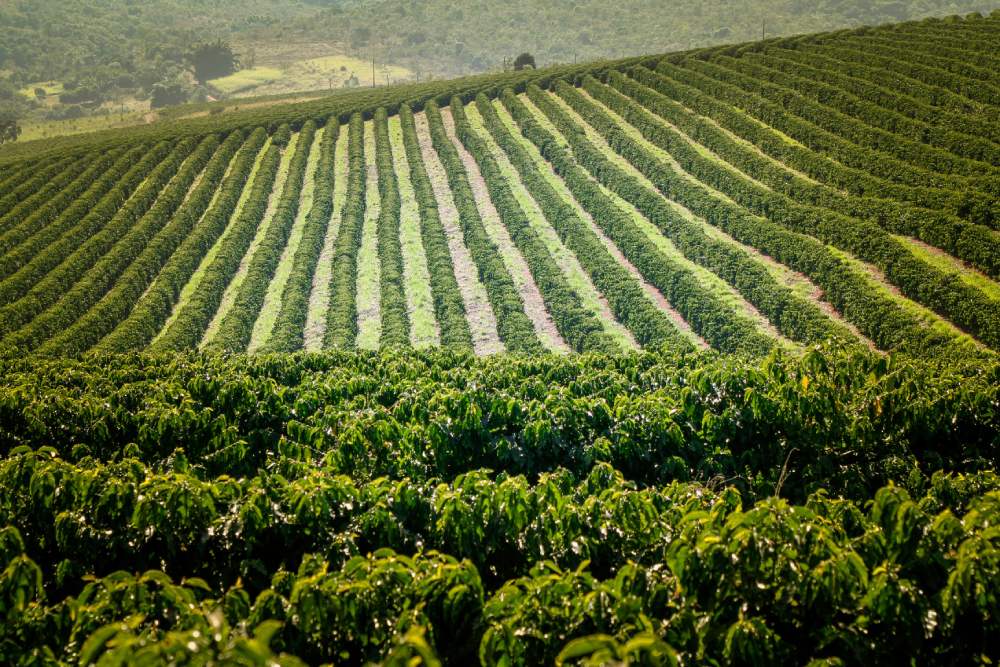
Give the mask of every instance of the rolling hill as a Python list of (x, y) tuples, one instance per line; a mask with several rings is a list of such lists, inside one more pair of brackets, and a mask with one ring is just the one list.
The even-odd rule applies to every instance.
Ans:
[(1000, 657), (1000, 485), (995, 474), (1000, 437), (1000, 15), (995, 13), (780, 38), (658, 55), (365, 90), (6, 148), (0, 154), (0, 448), (0, 662), (23, 662), (33, 654), (81, 664), (213, 660), (243, 664), (647, 664), (876, 664), (907, 659), (931, 665)]

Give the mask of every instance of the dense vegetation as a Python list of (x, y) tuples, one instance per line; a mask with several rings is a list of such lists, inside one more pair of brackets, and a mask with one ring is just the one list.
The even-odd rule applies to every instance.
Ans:
[(5, 148), (0, 159), (0, 660), (4, 664), (730, 664), (965, 664), (1000, 660), (1000, 361), (1000, 16), (973, 16), (363, 91), (113, 133)]

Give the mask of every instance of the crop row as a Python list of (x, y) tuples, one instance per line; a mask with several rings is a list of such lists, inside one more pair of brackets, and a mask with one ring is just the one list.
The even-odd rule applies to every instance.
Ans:
[[(724, 241), (712, 238), (696, 223), (688, 220), (671, 209), (662, 196), (616, 165), (600, 150), (589, 142), (581, 127), (564, 111), (536, 87), (531, 87), (527, 92), (532, 101), (560, 131), (569, 143), (577, 162), (605, 186), (630, 203), (661, 230), (687, 258), (707, 268), (728, 283), (772, 322), (779, 332), (793, 340), (805, 343), (817, 342), (830, 338), (850, 339), (850, 333), (834, 324), (814, 304), (796, 295), (786, 286), (782, 285), (758, 262), (747, 253)], [(567, 84), (561, 83), (555, 86), (559, 95), (580, 105), (579, 93)]]
[(244, 352), (249, 344), (254, 324), (260, 313), (268, 286), (276, 270), (298, 214), (308, 158), (316, 130), (315, 124), (309, 121), (303, 127), (299, 134), (289, 165), (286, 179), (269, 221), (260, 221), (267, 227), (247, 266), (246, 272), (236, 294), (234, 302), (224, 316), (214, 337), (208, 344), (209, 349), (220, 351)]
[[(15, 170), (11, 177), (4, 183), (9, 186), (0, 202), (0, 239), (5, 239), (8, 232), (17, 225), (23, 211), (34, 211), (39, 204), (62, 190), (73, 178), (90, 165), (88, 158), (67, 158), (62, 160), (52, 160), (48, 167), (36, 172), (32, 169), (26, 168)], [(10, 247), (9, 241), (1, 241), (0, 247)]]
[[(41, 354), (75, 355), (88, 350), (125, 318), (173, 254), (203, 218), (219, 187), (234, 156), (245, 140), (242, 132), (232, 132), (221, 144), (214, 137), (199, 147), (198, 152), (213, 150), (210, 159), (195, 154), (145, 217), (147, 224), (141, 234), (129, 234), (77, 284), (64, 300), (70, 299), (63, 313), (78, 312), (93, 300), (100, 300), (82, 315), (64, 324), (59, 332), (38, 349)], [(109, 279), (114, 274), (108, 262), (121, 262), (123, 254), (129, 262), (113, 285)], [(204, 158), (204, 169), (192, 187), (190, 175), (198, 170)]]
[(410, 341), (410, 324), (404, 287), (403, 260), (400, 233), (401, 202), (396, 172), (396, 166), (390, 143), (387, 112), (381, 107), (375, 114), (374, 124), (380, 205), (377, 225), (380, 290), (381, 338), (380, 347), (387, 348), (408, 346)]
[[(475, 199), (463, 163), (444, 126), (437, 104), (427, 104), (425, 114), (434, 147), (445, 169), (458, 214), (465, 243), (476, 265), (479, 277), (486, 289), (488, 297), (497, 321), (498, 335), (508, 350), (514, 352), (540, 352), (543, 348), (530, 320), (524, 310), (524, 304), (495, 244), (488, 234), (476, 205)], [(483, 174), (490, 189), (490, 196), (516, 244), (528, 234), (526, 222), (521, 212), (520, 225), (512, 229), (504, 215), (506, 210), (513, 224), (514, 209), (505, 209), (493, 194), (493, 188), (504, 187), (503, 181), (492, 178), (484, 170)], [(537, 283), (532, 260), (546, 261), (535, 256), (529, 258), (526, 254), (525, 258)], [(525, 230), (525, 235), (515, 236), (519, 230)], [(468, 149), (479, 161), (476, 151)], [(519, 248), (524, 255), (525, 249), (518, 244)]]
[[(110, 297), (94, 313), (103, 313), (102, 321), (113, 329), (95, 347), (102, 352), (121, 352), (144, 348), (152, 341), (168, 319), (184, 286), (190, 279), (213, 243), (223, 234), (235, 210), (244, 186), (248, 180), (256, 158), (266, 140), (266, 133), (260, 128), (249, 136), (215, 193), (207, 211), (198, 221), (193, 221), (193, 211), (178, 214), (184, 218), (182, 225), (186, 226), (196, 222), (177, 248), (169, 257), (159, 272), (144, 275), (143, 280), (153, 283), (139, 296), (119, 299), (120, 292)], [(242, 133), (234, 132), (230, 137), (242, 137)], [(112, 316), (108, 309), (116, 309), (116, 314)]]
[[(219, 146), (218, 137), (210, 136), (201, 142), (195, 150), (182, 159), (168, 159), (149, 176), (136, 194), (116, 215), (108, 225), (35, 286), (29, 296), (52, 295), (51, 303), (26, 325), (5, 339), (7, 343), (24, 350), (35, 349), (71, 325), (91, 306), (104, 296), (152, 238), (161, 230), (187, 196), (192, 185)], [(97, 242), (101, 237), (111, 239), (107, 244)], [(161, 177), (161, 167), (167, 172)]]
[(349, 167), (346, 198), (334, 247), (333, 268), (330, 290), (330, 301), (324, 337), (324, 347), (354, 348), (358, 331), (357, 322), (357, 258), (360, 247), (366, 202), (366, 162), (364, 140), (364, 121), (359, 113), (351, 117), (349, 127)]
[[(581, 96), (569, 96), (565, 99), (597, 130), (613, 149), (627, 159), (668, 198), (676, 201), (742, 243), (750, 246), (803, 274), (824, 290), (825, 298), (849, 321), (881, 349), (896, 349), (904, 344), (914, 350), (937, 350), (945, 355), (956, 348), (953, 340), (930, 331), (917, 319), (902, 309), (896, 301), (874, 291), (868, 278), (839, 260), (825, 245), (813, 237), (793, 231), (766, 218), (754, 216), (740, 206), (714, 196), (704, 188), (673, 172), (661, 160), (620, 130), (618, 123), (602, 108)], [(598, 93), (608, 88), (598, 88), (592, 79), (583, 86)]]
[[(946, 210), (963, 210), (967, 202), (961, 201), (962, 195), (945, 190), (938, 190), (945, 198), (939, 202), (936, 196), (926, 199), (931, 190), (922, 190), (883, 181), (866, 172), (845, 166), (799, 145), (784, 140), (770, 129), (753, 121), (738, 111), (689, 86), (656, 72), (640, 68), (630, 71), (631, 78), (647, 88), (662, 95), (658, 109), (685, 131), (723, 155), (734, 156), (753, 170), (755, 176), (784, 191), (853, 216), (871, 220), (893, 233), (913, 236), (969, 262), (992, 276), (1000, 276), (1000, 263), (995, 248), (998, 242), (994, 233), (986, 227), (959, 219)], [(807, 186), (791, 173), (779, 179), (780, 171), (740, 149), (703, 121), (695, 123), (684, 120), (691, 114), (670, 112), (677, 107), (668, 100), (711, 118), (714, 122), (752, 144), (772, 158), (829, 186), (827, 191)], [(614, 79), (619, 89), (627, 92), (630, 88), (620, 79)], [(835, 197), (830, 191), (845, 190), (852, 196)], [(916, 206), (911, 201), (919, 205), (942, 210), (930, 210)]]
[(427, 262), (434, 305), (435, 317), (439, 325), (442, 346), (459, 349), (472, 349), (472, 339), (463, 301), (455, 276), (454, 267), (443, 225), (440, 220), (437, 201), (423, 161), (412, 111), (408, 105), (400, 108), (400, 118), (404, 147), (411, 180), (419, 210), (421, 238)]
[(950, 275), (916, 257), (904, 246), (875, 224), (844, 216), (822, 208), (805, 205), (756, 183), (742, 173), (728, 170), (700, 154), (674, 129), (656, 121), (651, 111), (616, 91), (592, 81), (587, 89), (640, 131), (646, 139), (671, 154), (687, 172), (722, 192), (750, 211), (795, 231), (813, 236), (875, 265), (906, 295), (944, 316), (994, 349), (1000, 349), (1000, 305), (975, 288), (961, 283), (954, 275)]
[(151, 151), (148, 147), (138, 146), (128, 151), (115, 151), (93, 162), (61, 191), (37, 208), (29, 206), (19, 207), (11, 213), (23, 216), (5, 236), (8, 246), (0, 260), (0, 280), (4, 280), (16, 272), (32, 259), (39, 250), (47, 247), (73, 228), (90, 208), (84, 202), (93, 203), (115, 184), (116, 180), (120, 178), (143, 157), (151, 152), (162, 157), (164, 153), (162, 144)]
[(315, 169), (313, 198), (304, 223), (302, 237), (292, 260), (291, 272), (282, 292), (280, 310), (265, 350), (275, 352), (291, 352), (302, 348), (304, 343), (304, 330), (308, 316), (310, 294), (313, 284), (313, 276), (321, 254), (333, 211), (333, 199), (335, 171), (335, 150), (340, 131), (339, 122), (334, 119), (327, 122), (324, 128)]
[[(773, 76), (770, 71), (746, 57), (737, 59), (725, 55), (711, 59), (710, 67), (698, 68), (718, 78), (735, 83), (745, 90), (762, 96), (792, 113), (851, 142), (882, 154), (891, 155), (918, 168), (942, 175), (941, 181), (956, 187), (974, 187), (986, 176), (996, 177), (996, 170), (992, 165), (997, 157), (993, 148), (986, 149), (986, 162), (959, 156), (955, 149), (965, 148), (961, 144), (939, 147), (930, 141), (922, 142), (908, 137), (917, 136), (932, 139), (925, 127), (882, 127), (892, 119), (885, 110), (864, 114), (865, 108), (855, 103), (847, 114), (827, 98), (812, 100), (825, 91), (822, 84), (811, 82), (812, 86), (805, 85), (801, 78), (788, 74)], [(959, 177), (975, 177), (972, 181)]]
[[(273, 140), (265, 151), (243, 205), (219, 242), (218, 251), (200, 276), (197, 289), (158, 338), (151, 343), (151, 349), (158, 351), (176, 350), (198, 346), (209, 324), (216, 313), (226, 288), (238, 270), (241, 262), (252, 242), (256, 232), (263, 219), (278, 171), (281, 158), (281, 146)], [(288, 135), (287, 127), (284, 133), (286, 144)]]
[[(775, 341), (757, 330), (755, 323), (739, 316), (698, 281), (692, 273), (662, 253), (600, 189), (573, 160), (571, 156), (548, 131), (541, 127), (511, 91), (502, 94), (502, 100), (524, 135), (535, 144), (593, 220), (651, 284), (656, 287), (702, 337), (719, 350), (762, 353), (771, 348)], [(561, 233), (580, 258), (590, 255), (591, 274), (622, 321), (628, 323), (641, 344), (680, 344), (676, 330), (668, 322), (640, 320), (644, 310), (638, 305), (653, 305), (618, 275), (619, 285), (608, 281), (617, 273), (609, 268), (617, 262), (596, 252), (592, 240), (589, 247), (580, 240), (588, 238), (574, 218), (564, 212), (559, 220)], [(666, 326), (668, 334), (659, 340), (650, 340), (649, 335)], [(483, 116), (496, 122), (495, 115), (484, 111)], [(528, 166), (522, 153), (516, 163)], [(482, 107), (489, 106), (482, 97)], [(566, 222), (576, 222), (576, 227)]]

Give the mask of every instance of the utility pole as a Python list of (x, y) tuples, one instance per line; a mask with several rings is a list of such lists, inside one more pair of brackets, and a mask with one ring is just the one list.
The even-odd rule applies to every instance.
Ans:
[(766, 19), (762, 19), (762, 23), (761, 38), (762, 41), (765, 40), (766, 28)]
[(376, 73), (375, 58), (373, 53), (372, 60), (372, 88), (376, 88)]

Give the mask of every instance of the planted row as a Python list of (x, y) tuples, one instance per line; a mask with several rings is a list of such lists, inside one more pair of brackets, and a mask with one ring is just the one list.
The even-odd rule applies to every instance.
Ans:
[[(197, 170), (198, 155), (184, 165), (176, 180), (145, 216), (152, 221), (160, 221), (161, 229), (152, 223), (146, 234), (156, 233), (149, 238), (123, 238), (110, 254), (93, 268), (88, 274), (66, 297), (78, 312), (99, 295), (105, 296), (69, 326), (64, 328), (38, 349), (41, 354), (75, 355), (88, 350), (125, 318), (172, 255), (203, 218), (233, 158), (246, 138), (238, 131), (230, 134), (213, 153), (201, 173), (196, 186), (188, 192), (189, 182), (186, 174)], [(114, 284), (100, 285), (112, 272), (107, 263), (120, 261), (116, 255), (129, 251), (134, 257)], [(199, 148), (199, 152), (215, 146), (219, 142), (211, 136)]]
[(438, 206), (419, 146), (413, 114), (409, 106), (404, 105), (399, 112), (405, 152), (412, 185), (419, 210), (421, 238), (430, 277), (430, 287), (434, 302), (435, 317), (439, 327), (442, 347), (472, 350), (472, 339), (463, 301), (458, 286), (446, 235), (439, 215)]
[[(205, 332), (221, 302), (226, 288), (238, 270), (241, 262), (252, 242), (259, 226), (263, 221), (281, 160), (281, 148), (272, 136), (272, 141), (261, 158), (250, 190), (235, 218), (228, 226), (225, 234), (218, 242), (218, 251), (199, 277), (198, 287), (159, 337), (149, 347), (156, 351), (170, 351), (197, 347), (202, 340)], [(284, 143), (288, 141), (286, 128)]]
[(378, 186), (381, 200), (377, 225), (380, 285), (381, 347), (402, 347), (410, 344), (410, 325), (404, 288), (403, 260), (400, 233), (401, 200), (395, 171), (396, 167), (391, 148), (388, 127), (388, 117), (385, 109), (381, 107), (375, 114), (374, 125), (376, 152), (375, 160), (378, 172)]
[[(688, 259), (710, 270), (729, 284), (760, 311), (782, 334), (793, 340), (804, 343), (818, 342), (830, 338), (851, 339), (851, 333), (844, 328), (836, 326), (814, 303), (797, 295), (788, 287), (779, 283), (763, 265), (734, 244), (708, 236), (698, 223), (686, 219), (671, 208), (659, 193), (610, 161), (606, 155), (591, 143), (577, 122), (536, 86), (528, 89), (530, 99), (559, 130), (568, 143), (578, 163), (603, 185), (630, 203), (661, 230)], [(556, 83), (556, 92), (580, 107), (582, 99), (579, 92), (567, 84)]]
[(973, 287), (916, 257), (911, 251), (875, 224), (841, 215), (822, 208), (800, 204), (786, 196), (763, 187), (741, 173), (727, 169), (698, 153), (676, 130), (656, 120), (651, 112), (614, 90), (591, 81), (587, 89), (639, 130), (646, 139), (671, 154), (687, 172), (732, 198), (750, 211), (795, 231), (813, 236), (875, 265), (906, 295), (940, 314), (994, 349), (1000, 349), (1000, 304)]
[[(544, 349), (524, 309), (524, 304), (510, 274), (483, 223), (462, 161), (444, 127), (440, 111), (436, 104), (428, 104), (425, 113), (434, 147), (445, 169), (462, 230), (465, 244), (476, 265), (479, 277), (485, 288), (493, 311), (496, 317), (499, 337), (510, 352), (540, 352)], [(496, 181), (484, 173), (491, 197), (502, 217), (505, 211), (493, 196), (493, 187), (503, 187), (502, 181)], [(523, 236), (513, 237), (522, 227), (512, 228), (505, 217), (503, 220), (516, 244)], [(522, 213), (521, 225), (526, 228)], [(526, 256), (530, 268), (533, 262)], [(519, 243), (518, 247), (524, 255), (524, 250)], [(538, 278), (531, 269), (537, 283)]]
[(336, 240), (334, 246), (333, 266), (330, 288), (330, 300), (324, 337), (324, 347), (354, 348), (358, 331), (357, 318), (357, 258), (360, 247), (366, 202), (366, 163), (364, 141), (364, 120), (360, 114), (355, 114), (350, 118), (348, 147), (349, 159), (347, 193)]
[[(160, 271), (144, 279), (153, 282), (132, 307), (131, 298), (109, 299), (105, 308), (97, 308), (105, 327), (114, 327), (112, 331), (95, 346), (97, 350), (104, 353), (129, 351), (146, 347), (161, 329), (173, 310), (183, 288), (189, 281), (206, 254), (226, 229), (235, 211), (244, 187), (249, 178), (257, 156), (267, 140), (267, 132), (259, 128), (251, 134), (238, 154), (217, 191), (209, 209), (184, 237), (179, 247), (171, 254)], [(184, 220), (184, 225), (190, 224), (190, 220)], [(116, 310), (114, 316), (108, 310)]]
[(269, 221), (263, 221), (267, 226), (259, 245), (255, 248), (232, 304), (223, 317), (214, 338), (208, 342), (208, 349), (220, 351), (244, 352), (249, 344), (255, 323), (260, 313), (268, 287), (279, 263), (299, 211), (302, 189), (309, 155), (317, 126), (309, 120), (301, 129), (289, 165), (286, 179)]

